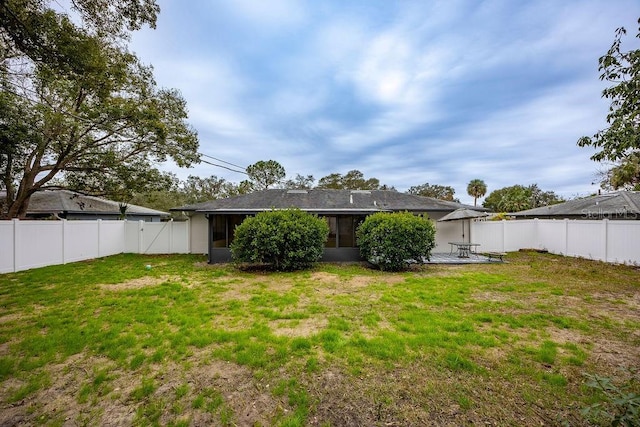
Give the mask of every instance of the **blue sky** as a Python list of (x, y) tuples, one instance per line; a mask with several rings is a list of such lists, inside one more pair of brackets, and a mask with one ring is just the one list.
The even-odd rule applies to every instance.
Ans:
[[(594, 151), (576, 146), (577, 139), (603, 128), (609, 103), (600, 96), (606, 83), (599, 81), (598, 58), (610, 48), (616, 27), (625, 26), (629, 31), (622, 48), (635, 48), (640, 4), (637, 0), (490, 1), (294, 0), (159, 0), (161, 11), (156, 30), (145, 29), (134, 34), (130, 48), (146, 63), (153, 65), (159, 86), (178, 88), (187, 101), (190, 123), (199, 133), (201, 152), (241, 166), (272, 158), (284, 166), (289, 177), (311, 174), (317, 179), (334, 172), (343, 173), (356, 169), (402, 191), (425, 182), (453, 186), (460, 201), (473, 202), (466, 192), (467, 183), (476, 177), (485, 181), (489, 191), (511, 185), (536, 183), (544, 190), (552, 190), (564, 197), (590, 194), (598, 189), (596, 172), (603, 167), (588, 159)], [(191, 169), (169, 168), (181, 177), (215, 175), (239, 183), (245, 176), (203, 163)]]

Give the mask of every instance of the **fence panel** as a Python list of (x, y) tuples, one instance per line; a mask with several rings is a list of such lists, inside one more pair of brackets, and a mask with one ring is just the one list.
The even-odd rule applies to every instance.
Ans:
[(171, 242), (172, 234), (171, 232), (172, 222), (166, 222), (164, 223), (145, 223), (143, 227), (142, 242), (142, 247), (140, 252), (146, 254), (162, 254), (171, 253)]
[(567, 221), (563, 220), (554, 220), (540, 219), (538, 222), (538, 228), (537, 232), (538, 236), (538, 244), (537, 249), (544, 249), (556, 254), (567, 254), (566, 241), (566, 233)]
[(62, 264), (64, 260), (63, 236), (62, 227), (63, 223), (58, 221), (13, 221), (15, 228), (15, 248), (14, 246), (15, 267), (16, 271), (23, 270), (51, 265)]
[(614, 221), (604, 220), (608, 222), (607, 235), (607, 261), (610, 262), (632, 264), (640, 264), (640, 221)]
[(140, 253), (142, 245), (142, 232), (139, 230), (143, 229), (143, 221), (129, 221), (125, 220), (124, 223), (125, 228), (124, 245), (124, 252), (129, 253)]
[(0, 274), (14, 271), (14, 221), (0, 221)]
[(125, 252), (125, 221), (101, 221), (99, 233), (100, 233), (99, 250), (100, 256), (106, 256), (113, 255)]
[(523, 220), (521, 221), (504, 221), (504, 247), (503, 251), (516, 251), (523, 248), (537, 248), (537, 237), (536, 235), (538, 220)]
[(64, 245), (63, 256), (63, 263), (73, 262), (100, 257), (99, 248), (99, 221), (93, 220), (83, 220), (79, 221), (61, 221)]
[(582, 220), (578, 221), (567, 221), (567, 234), (566, 238), (567, 244), (567, 250), (566, 255), (604, 261), (606, 257), (606, 238), (604, 231), (607, 223), (601, 220)]
[(504, 252), (504, 222), (500, 221), (479, 221), (477, 222), (472, 222), (471, 240), (475, 243), (480, 243), (481, 246), (477, 250), (481, 252)]
[(172, 222), (172, 240), (171, 253), (190, 253), (190, 229), (190, 223), (186, 221), (181, 222)]

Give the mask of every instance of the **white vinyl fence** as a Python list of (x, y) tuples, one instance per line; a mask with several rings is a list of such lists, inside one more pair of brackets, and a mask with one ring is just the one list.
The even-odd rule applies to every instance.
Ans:
[(530, 220), (502, 221), (497, 222), (489, 221), (481, 221), (472, 223), (471, 232), (471, 238), (474, 243), (480, 243), (480, 251), (487, 251), (508, 252), (526, 248), (547, 250), (552, 253), (575, 257), (580, 257), (614, 263), (629, 264), (635, 265), (640, 264), (640, 221), (608, 220), (560, 220), (532, 219)]
[(172, 221), (160, 223), (143, 222), (90, 220), (66, 221), (30, 221), (12, 220), (0, 222), (0, 273), (12, 272), (51, 265), (62, 264), (112, 255), (126, 252), (131, 253), (154, 254), (189, 253), (189, 223)]
[[(139, 221), (28, 221), (0, 221), (0, 274), (51, 265), (62, 264), (122, 253), (165, 254), (190, 252), (190, 222), (173, 222), (155, 223)], [(480, 221), (471, 223), (470, 241), (481, 244), (479, 251), (509, 252), (525, 248), (544, 249), (552, 253), (616, 263), (640, 265), (640, 221), (596, 220), (553, 220), (534, 219), (511, 221)]]

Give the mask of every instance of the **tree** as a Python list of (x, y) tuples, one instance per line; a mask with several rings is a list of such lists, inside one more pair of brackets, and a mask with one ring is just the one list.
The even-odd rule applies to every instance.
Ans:
[(284, 167), (276, 161), (272, 160), (266, 161), (259, 161), (247, 167), (246, 170), (253, 187), (259, 190), (264, 190), (269, 188), (270, 186), (278, 184), (282, 182), (286, 175)]
[(135, 193), (131, 198), (129, 203), (147, 207), (158, 210), (164, 211), (168, 211), (173, 208), (187, 204), (184, 193), (180, 187), (181, 183), (179, 179), (172, 173), (163, 173), (162, 187), (155, 189), (148, 189), (145, 191)]
[(621, 189), (626, 189), (636, 191), (640, 191), (640, 150), (629, 154), (616, 163), (617, 164), (605, 173), (601, 186), (606, 189), (612, 189), (616, 190)]
[(299, 189), (303, 190), (312, 188), (315, 181), (315, 178), (311, 175), (304, 176), (299, 174), (297, 174), (295, 178), (287, 180), (283, 185), (285, 189)]
[(533, 184), (527, 187), (520, 185), (511, 186), (492, 191), (484, 200), (483, 206), (497, 212), (514, 212), (562, 202), (564, 200), (559, 197), (552, 191), (542, 191), (537, 184)]
[[(4, 51), (18, 52), (36, 62), (44, 62), (58, 68), (66, 62), (77, 60), (75, 53), (68, 42), (70, 34), (63, 32), (58, 19), (60, 15), (50, 5), (57, 2), (53, 0), (3, 0), (0, 4), (0, 30), (2, 34), (2, 46)], [(158, 14), (160, 9), (155, 0), (71, 0), (70, 5), (81, 22), (80, 27), (91, 29), (92, 33), (117, 39), (128, 39), (129, 31), (139, 30), (145, 24), (155, 29)]]
[[(11, 218), (25, 216), (31, 195), (37, 191), (63, 185), (76, 190), (115, 197), (125, 202), (136, 193), (158, 189), (157, 182), (163, 175), (155, 169), (156, 163), (172, 159), (180, 166), (188, 166), (199, 161), (197, 135), (186, 122), (186, 103), (176, 90), (157, 88), (150, 67), (144, 66), (124, 48), (122, 40), (126, 35), (125, 28), (137, 28), (144, 22), (155, 25), (155, 2), (148, 0), (79, 0), (72, 3), (88, 24), (84, 27), (76, 25), (65, 15), (48, 8), (46, 1), (8, 0), (0, 3), (0, 12), (4, 18), (0, 27), (0, 54), (5, 59), (0, 67), (0, 80), (3, 90), (0, 132), (5, 147), (1, 152), (0, 184), (7, 194), (7, 199), (0, 216)], [(115, 15), (122, 19), (118, 22), (110, 22)]]
[(25, 216), (31, 195), (51, 185), (54, 178), (62, 178), (72, 188), (96, 194), (119, 195), (123, 199), (155, 182), (160, 174), (154, 170), (154, 164), (171, 158), (180, 166), (189, 166), (199, 160), (197, 135), (185, 121), (187, 116), (185, 102), (177, 91), (156, 88), (149, 68), (141, 65), (135, 56), (114, 46), (95, 44), (87, 54), (96, 56), (96, 66), (93, 72), (77, 78), (65, 78), (37, 66), (24, 87), (14, 84), (13, 90), (20, 94), (20, 100), (14, 106), (28, 111), (21, 120), (32, 130), (26, 135), (15, 135), (12, 140), (14, 146), (19, 147), (19, 154), (6, 159), (12, 166), (1, 172), (9, 203), (4, 216), (11, 218)]
[[(336, 172), (321, 178), (318, 182), (317, 188), (326, 189), (340, 189), (363, 190), (376, 190), (381, 188), (379, 180), (375, 178), (365, 179), (363, 173), (358, 170), (352, 170), (343, 175)], [(385, 184), (384, 189), (389, 189)]]
[(186, 204), (193, 204), (232, 196), (238, 194), (238, 185), (227, 181), (214, 175), (206, 178), (202, 178), (190, 175), (182, 184), (182, 191)]
[(368, 216), (355, 232), (362, 257), (383, 270), (390, 271), (400, 271), (412, 263), (417, 263), (421, 264), (430, 257), (431, 251), (435, 246), (435, 227), (432, 221), (425, 217), (417, 216), (407, 212), (399, 213), (390, 213), (380, 212)]
[[(584, 136), (577, 141), (579, 146), (590, 146), (600, 150), (593, 155), (590, 159), (597, 161), (607, 160), (616, 161), (623, 159), (640, 149), (640, 49), (630, 50), (625, 52), (621, 50), (622, 36), (626, 34), (625, 28), (620, 28), (616, 30), (614, 41), (608, 52), (603, 56), (599, 58), (600, 79), (614, 83), (614, 85), (603, 90), (602, 97), (611, 100), (609, 112), (606, 118), (609, 127), (599, 131), (591, 137)], [(636, 37), (640, 39), (640, 28)]]
[(469, 182), (467, 187), (467, 191), (468, 195), (474, 197), (474, 206), (477, 206), (477, 199), (484, 196), (487, 191), (487, 187), (483, 180), (478, 179), (474, 179)]
[(407, 191), (408, 194), (418, 195), (443, 200), (459, 202), (459, 200), (453, 197), (455, 193), (453, 187), (434, 184), (425, 183), (417, 186), (411, 186)]
[(241, 263), (266, 263), (276, 270), (292, 270), (306, 268), (310, 266), (321, 258), (329, 232), (328, 223), (323, 219), (298, 209), (288, 209), (270, 211), (258, 213), (255, 217), (247, 217), (235, 230), (235, 236), (230, 248), (234, 262)]

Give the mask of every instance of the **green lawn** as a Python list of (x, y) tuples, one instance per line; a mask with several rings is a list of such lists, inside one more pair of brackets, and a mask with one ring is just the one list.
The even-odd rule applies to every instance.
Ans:
[(0, 276), (0, 425), (26, 424), (61, 425), (233, 425), (331, 426), (350, 425), (586, 425), (605, 422), (603, 417), (581, 415), (581, 408), (606, 400), (603, 393), (586, 385), (585, 373), (607, 377), (620, 386), (632, 383), (639, 373), (622, 369), (640, 366), (640, 269), (529, 252), (509, 254), (505, 264), (421, 267), (407, 273), (384, 273), (356, 265), (320, 264), (313, 270), (291, 273), (235, 270), (232, 266), (208, 266), (200, 256), (154, 256), (124, 255)]

